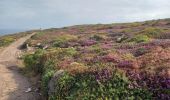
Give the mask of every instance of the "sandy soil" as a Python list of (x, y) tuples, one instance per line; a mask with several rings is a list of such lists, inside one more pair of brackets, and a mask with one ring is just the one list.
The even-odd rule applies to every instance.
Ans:
[(27, 78), (23, 76), (23, 75), (19, 73), (19, 70), (17, 66), (17, 57), (20, 52), (21, 54), (21, 50), (19, 50), (19, 48), (25, 41), (31, 37), (34, 33), (32, 34), (27, 36), (20, 39), (13, 43), (9, 46), (3, 49), (4, 50), (0, 52), (0, 100), (36, 100), (38, 99), (37, 95), (39, 94), (33, 91), (27, 93), (25, 92), (28, 88), (32, 87), (30, 83)]

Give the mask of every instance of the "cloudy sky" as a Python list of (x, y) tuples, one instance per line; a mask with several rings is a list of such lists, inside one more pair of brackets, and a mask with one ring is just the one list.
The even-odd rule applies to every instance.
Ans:
[(126, 22), (136, 21), (140, 21), (153, 19), (166, 18), (170, 17), (170, 0), (0, 0), (0, 29), (30, 29), (43, 28), (60, 27), (81, 24), (86, 24), (105, 23)]

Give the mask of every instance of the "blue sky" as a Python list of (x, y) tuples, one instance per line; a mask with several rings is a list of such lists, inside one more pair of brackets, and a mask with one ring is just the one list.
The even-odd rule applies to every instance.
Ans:
[(0, 0), (0, 29), (28, 29), (45, 28), (60, 27), (81, 24), (90, 24), (105, 23), (126, 22), (140, 21), (154, 19), (166, 18), (170, 18), (170, 0)]

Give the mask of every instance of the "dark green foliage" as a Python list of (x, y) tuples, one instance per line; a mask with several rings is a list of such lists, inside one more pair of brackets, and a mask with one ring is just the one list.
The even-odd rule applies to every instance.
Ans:
[(48, 91), (48, 87), (46, 86), (48, 86), (48, 82), (49, 82), (54, 73), (54, 70), (50, 70), (50, 71), (44, 73), (41, 80), (42, 81), (41, 85), (42, 83), (42, 90), (45, 96), (47, 96)]
[(128, 80), (128, 78), (122, 74), (116, 71), (114, 71), (112, 77), (111, 77), (105, 81), (100, 80), (96, 79), (94, 72), (89, 72), (81, 74), (77, 74), (74, 76), (70, 75), (67, 73), (56, 82), (56, 93), (52, 96), (49, 98), (52, 100), (52, 98), (58, 100), (80, 100), (78, 99), (85, 100), (119, 100), (117, 99), (123, 100), (128, 99), (132, 100), (141, 99), (151, 99), (151, 92), (150, 94), (147, 90), (135, 88), (133, 89), (128, 88), (128, 86), (130, 83)]
[(24, 64), (25, 62), (26, 68), (28, 68), (30, 70), (35, 72), (36, 73), (42, 73), (43, 68), (42, 64), (40, 60), (41, 57), (43, 56), (44, 52), (43, 50), (38, 50), (33, 54), (31, 54), (25, 55), (24, 60)]

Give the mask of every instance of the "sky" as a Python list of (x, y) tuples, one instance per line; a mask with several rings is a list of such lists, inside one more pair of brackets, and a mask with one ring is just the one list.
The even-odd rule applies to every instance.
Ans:
[(141, 21), (155, 19), (170, 18), (170, 0), (0, 0), (0, 29), (29, 29), (50, 28), (55, 28), (73, 25), (86, 24), (111, 23), (117, 23), (128, 22)]

